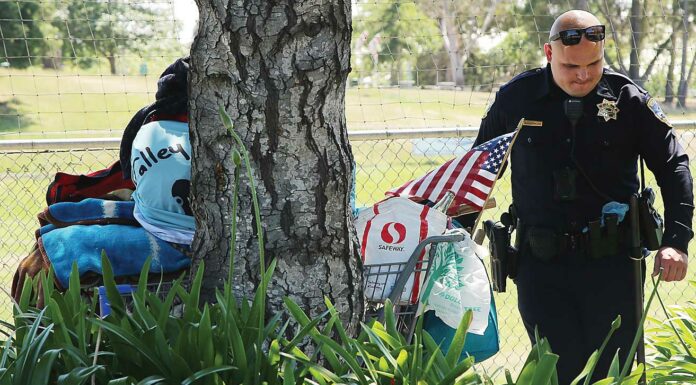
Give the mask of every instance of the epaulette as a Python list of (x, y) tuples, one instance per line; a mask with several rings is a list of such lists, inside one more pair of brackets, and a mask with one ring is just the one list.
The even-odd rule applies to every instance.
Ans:
[(528, 70), (518, 74), (509, 81), (504, 84), (500, 86), (499, 90), (502, 91), (506, 88), (521, 80), (543, 75), (545, 69), (541, 68), (534, 68), (529, 70)]
[(623, 86), (629, 84), (635, 86), (640, 93), (644, 94), (648, 94), (648, 91), (636, 84), (632, 79), (625, 75), (621, 73), (615, 71), (609, 68), (604, 68), (604, 78), (608, 80), (613, 87), (611, 88), (618, 90)]

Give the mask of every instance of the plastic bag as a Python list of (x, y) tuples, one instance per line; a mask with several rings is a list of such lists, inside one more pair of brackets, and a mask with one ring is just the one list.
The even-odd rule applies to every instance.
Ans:
[[(406, 198), (395, 197), (387, 199), (376, 204), (370, 209), (362, 210), (359, 214), (355, 224), (361, 247), (361, 253), (365, 267), (365, 295), (368, 300), (382, 302), (389, 296), (398, 277), (398, 272), (408, 260), (418, 244), (427, 237), (435, 235), (440, 235), (445, 231), (447, 224), (447, 216), (443, 213), (427, 206), (416, 203)], [(419, 289), (423, 278), (421, 273), (415, 272), (409, 279), (400, 298), (401, 303), (414, 303), (418, 301)], [(417, 258), (422, 259), (426, 252), (427, 248)]]
[(490, 283), (482, 259), (487, 253), (486, 249), (476, 244), (464, 229), (455, 229), (447, 231), (447, 235), (458, 232), (464, 233), (464, 239), (457, 243), (438, 243), (435, 256), (431, 262), (430, 273), (427, 280), (424, 284), (424, 291), (421, 297), (421, 305), (423, 311), (434, 310), (436, 317), (455, 330), (467, 310), (471, 310), (473, 314), (473, 319), (468, 331), (475, 334), (483, 335), (488, 324), (488, 318), (491, 305)]

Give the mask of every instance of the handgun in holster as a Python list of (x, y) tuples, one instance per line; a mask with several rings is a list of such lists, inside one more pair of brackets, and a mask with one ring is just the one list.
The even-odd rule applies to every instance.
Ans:
[(514, 227), (509, 220), (506, 220), (505, 213), (502, 222), (495, 222), (487, 219), (484, 223), (484, 231), (489, 240), (489, 249), (491, 257), (491, 265), (493, 290), (500, 293), (505, 292), (506, 288), (507, 276), (512, 279), (516, 277), (517, 263), (517, 249), (510, 244), (511, 238), (511, 233)]
[(659, 249), (662, 241), (664, 223), (662, 218), (654, 207), (655, 197), (655, 193), (652, 188), (646, 187), (641, 193), (638, 199), (638, 210), (640, 233), (642, 241), (642, 246), (652, 251)]

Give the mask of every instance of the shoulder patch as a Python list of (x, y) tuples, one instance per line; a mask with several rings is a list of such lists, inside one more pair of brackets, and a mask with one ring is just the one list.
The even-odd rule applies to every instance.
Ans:
[(656, 117), (661, 121), (670, 127), (672, 127), (672, 125), (669, 121), (666, 115), (662, 110), (659, 104), (655, 98), (651, 97), (650, 97), (646, 104), (647, 104), (647, 106)]

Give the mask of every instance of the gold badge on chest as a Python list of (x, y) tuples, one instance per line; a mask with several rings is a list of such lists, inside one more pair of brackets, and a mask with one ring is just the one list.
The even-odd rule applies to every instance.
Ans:
[(619, 110), (616, 104), (616, 101), (611, 101), (604, 98), (601, 103), (597, 104), (598, 110), (597, 116), (604, 118), (605, 122), (607, 122), (610, 120), (617, 120)]

